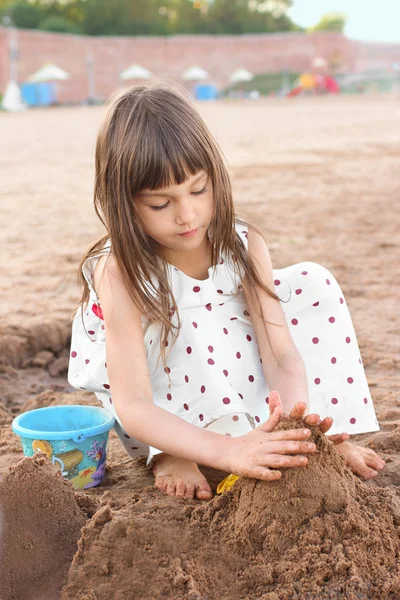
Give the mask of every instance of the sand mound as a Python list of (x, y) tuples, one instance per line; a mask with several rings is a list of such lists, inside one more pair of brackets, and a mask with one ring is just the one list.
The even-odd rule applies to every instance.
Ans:
[(56, 354), (60, 352), (67, 346), (70, 339), (70, 323), (66, 320), (61, 321), (45, 322), (26, 328), (19, 326), (9, 326), (0, 328), (0, 364), (16, 367), (21, 367), (25, 362), (44, 350), (52, 354)]
[(53, 600), (58, 597), (60, 588), (64, 581), (78, 541), (85, 518), (75, 499), (71, 484), (64, 481), (59, 471), (55, 469), (43, 455), (38, 455), (32, 458), (23, 458), (0, 482), (0, 562), (1, 600)]
[[(328, 440), (315, 430), (313, 436), (317, 444), (319, 454), (311, 458), (308, 468), (287, 471), (280, 482), (240, 481), (232, 494), (232, 500), (227, 507), (223, 526), (228, 532), (229, 545), (248, 558), (250, 566), (240, 578), (240, 598), (262, 598), (266, 600), (284, 600), (299, 598), (303, 600), (346, 599), (378, 600), (383, 598), (400, 599), (400, 504), (392, 491), (366, 485), (354, 476)], [(211, 507), (204, 509), (207, 521), (207, 512)], [(215, 527), (222, 528), (218, 521)]]
[(3, 463), (4, 458), (4, 465), (9, 465), (9, 458), (10, 454), (15, 454), (18, 456), (21, 452), (21, 444), (19, 439), (11, 430), (11, 425), (13, 418), (10, 411), (0, 403), (0, 467)]
[(99, 402), (96, 398), (94, 394), (87, 392), (65, 393), (61, 393), (50, 390), (47, 390), (27, 400), (22, 406), (19, 413), (55, 405), (77, 405), (75, 404), (94, 406), (100, 406)]
[(397, 425), (395, 429), (388, 433), (380, 433), (375, 435), (369, 446), (378, 452), (386, 451), (400, 451), (400, 425)]
[(62, 596), (63, 600), (153, 599), (160, 598), (179, 600), (330, 600), (400, 600), (400, 506), (392, 491), (366, 485), (353, 476), (328, 440), (317, 431), (313, 431), (319, 453), (312, 457), (307, 468), (286, 471), (281, 481), (271, 483), (242, 479), (232, 490), (201, 506), (174, 499), (160, 506), (158, 493), (150, 490), (146, 496), (135, 491), (123, 507), (106, 503), (84, 527)]

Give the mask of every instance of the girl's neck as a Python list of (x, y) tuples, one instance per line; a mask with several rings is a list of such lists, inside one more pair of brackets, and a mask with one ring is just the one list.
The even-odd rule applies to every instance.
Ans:
[(211, 266), (211, 245), (207, 235), (206, 235), (201, 245), (197, 248), (191, 251), (183, 252), (175, 252), (169, 249), (163, 248), (160, 254), (168, 263), (174, 266), (187, 275), (195, 279), (203, 280), (208, 278), (208, 271)]

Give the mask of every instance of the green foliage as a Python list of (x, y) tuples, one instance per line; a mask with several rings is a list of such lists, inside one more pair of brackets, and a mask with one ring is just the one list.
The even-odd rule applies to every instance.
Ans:
[(6, 11), (7, 15), (10, 16), (15, 25), (20, 28), (35, 29), (43, 18), (42, 12), (38, 6), (27, 3), (23, 1), (19, 1), (12, 4), (8, 4)]
[(234, 34), (257, 33), (287, 31), (292, 29), (292, 25), (291, 21), (284, 13), (291, 4), (290, 0), (275, 3), (276, 7), (275, 12), (265, 9), (269, 4), (256, 0), (252, 3), (247, 0), (214, 0), (209, 9), (208, 13), (210, 29), (210, 33), (219, 34)]
[(328, 31), (338, 32), (343, 33), (344, 28), (346, 24), (346, 15), (342, 13), (336, 13), (332, 12), (324, 15), (316, 25), (308, 29), (309, 32)]
[(85, 33), (92, 35), (164, 35), (168, 33), (168, 20), (158, 12), (162, 2), (153, 0), (137, 0), (133, 2), (129, 0), (86, 0), (86, 2), (81, 2), (82, 21)]
[(222, 35), (258, 33), (293, 30), (294, 25), (285, 13), (292, 4), (292, 0), (276, 0), (268, 2), (260, 0), (214, 0), (210, 2), (203, 0), (178, 0), (169, 3), (174, 5), (176, 19), (170, 25), (172, 33), (189, 33), (218, 34)]
[(82, 33), (80, 27), (76, 24), (70, 21), (64, 17), (55, 15), (56, 16), (50, 16), (43, 20), (39, 25), (39, 29), (45, 31), (51, 32), (68, 33), (78, 34)]
[[(56, 31), (80, 32), (91, 35), (164, 35), (187, 34), (237, 34), (291, 31), (299, 29), (286, 14), (288, 9), (292, 4), (292, 0), (19, 0), (12, 2), (5, 0), (0, 0), (0, 10), (2, 6), (13, 19), (16, 25)], [(22, 11), (23, 16), (17, 20), (10, 14), (11, 5), (18, 5)]]

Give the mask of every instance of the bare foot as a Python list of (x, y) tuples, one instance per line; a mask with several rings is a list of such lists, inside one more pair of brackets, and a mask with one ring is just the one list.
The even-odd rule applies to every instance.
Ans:
[(336, 449), (344, 458), (348, 467), (357, 475), (365, 479), (370, 479), (378, 475), (378, 471), (384, 468), (386, 462), (378, 456), (372, 449), (356, 445), (346, 441), (335, 446)]
[(156, 456), (154, 459), (155, 464), (153, 468), (153, 472), (155, 476), (155, 486), (168, 495), (180, 498), (187, 498), (191, 499), (195, 497), (201, 500), (210, 500), (212, 497), (212, 491), (207, 481), (200, 471), (195, 463), (187, 460), (178, 458), (162, 453)]

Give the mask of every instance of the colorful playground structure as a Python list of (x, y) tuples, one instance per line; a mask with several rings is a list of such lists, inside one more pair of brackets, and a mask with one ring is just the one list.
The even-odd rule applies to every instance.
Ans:
[(288, 97), (294, 97), (300, 95), (322, 94), (327, 93), (332, 94), (336, 94), (340, 92), (340, 87), (337, 81), (329, 72), (327, 61), (321, 57), (316, 57), (312, 62), (312, 71), (302, 73), (296, 82), (294, 87), (287, 93)]
[(340, 92), (340, 86), (334, 77), (330, 75), (325, 75), (309, 73), (303, 73), (297, 81), (295, 87), (290, 90), (287, 97), (293, 97), (304, 94), (333, 93), (335, 94)]

